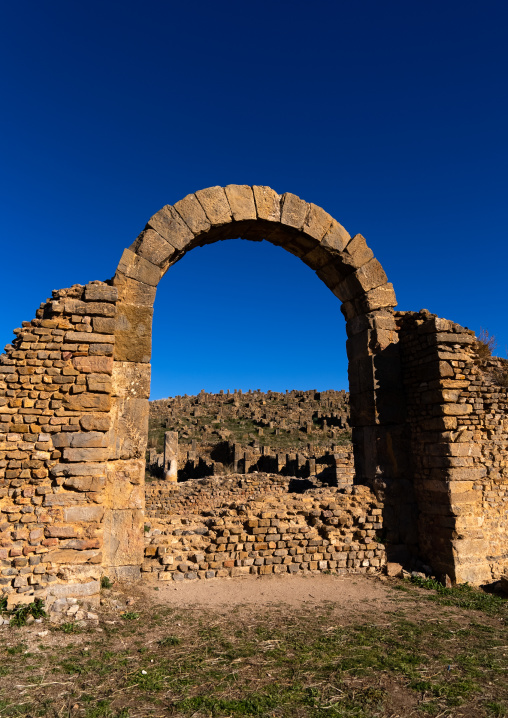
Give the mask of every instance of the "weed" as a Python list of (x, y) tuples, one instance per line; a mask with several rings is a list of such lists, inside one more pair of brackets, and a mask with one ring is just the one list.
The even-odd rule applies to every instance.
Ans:
[(11, 626), (15, 626), (20, 627), (26, 625), (27, 618), (32, 615), (35, 619), (45, 617), (46, 613), (44, 609), (44, 603), (42, 599), (37, 598), (35, 601), (28, 604), (20, 604), (13, 608), (10, 613), (11, 617), (10, 622)]
[(8, 654), (12, 656), (23, 653), (27, 650), (27, 645), (24, 643), (20, 643), (15, 646), (7, 648), (6, 650)]
[(141, 613), (137, 612), (127, 611), (122, 614), (122, 618), (126, 620), (135, 620), (139, 619)]
[(158, 643), (161, 646), (174, 646), (178, 645), (182, 642), (181, 641), (178, 637), (171, 635), (160, 640)]
[(105, 575), (101, 577), (101, 589), (111, 589), (113, 585), (113, 582)]
[(473, 346), (473, 348), (479, 359), (486, 359), (491, 357), (497, 346), (497, 343), (495, 337), (489, 333), (487, 329), (481, 328), (480, 332)]
[(68, 634), (75, 633), (79, 633), (81, 632), (79, 627), (73, 622), (67, 622), (60, 625), (57, 630), (61, 631), (64, 633)]

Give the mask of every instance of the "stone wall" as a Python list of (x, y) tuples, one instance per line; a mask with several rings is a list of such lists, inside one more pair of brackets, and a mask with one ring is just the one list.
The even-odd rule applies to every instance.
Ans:
[(412, 472), (419, 512), (418, 531), (420, 555), (439, 573), (448, 574), (454, 581), (478, 584), (495, 580), (508, 568), (508, 398), (506, 384), (507, 362), (501, 359), (481, 358), (481, 348), (472, 332), (454, 323), (423, 311), (419, 313), (399, 313), (400, 338), (411, 441)]
[[(115, 455), (115, 428), (112, 406), (119, 388), (113, 359), (117, 289), (101, 282), (56, 291), (36, 312), (36, 318), (14, 331), (16, 337), (0, 357), (0, 531), (1, 587), (12, 605), (39, 596), (48, 597), (50, 603), (56, 597), (93, 595), (98, 592), (102, 566), (111, 566), (110, 538), (118, 485), (118, 462), (109, 462)], [(136, 530), (141, 533), (142, 522)]]
[(151, 482), (146, 484), (145, 556), (142, 572), (158, 580), (177, 580), (277, 573), (307, 573), (317, 571), (331, 571), (335, 573), (378, 571), (386, 561), (385, 548), (382, 542), (382, 505), (368, 487), (358, 486), (343, 490), (325, 486), (309, 487), (310, 482), (266, 474), (249, 474), (187, 481), (176, 485), (165, 482)]

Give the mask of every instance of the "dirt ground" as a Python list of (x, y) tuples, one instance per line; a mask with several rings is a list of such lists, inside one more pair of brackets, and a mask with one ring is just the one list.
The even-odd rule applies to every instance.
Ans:
[(0, 718), (17, 716), (59, 718), (230, 718), (245, 716), (272, 718), (416, 718), (449, 716), (455, 718), (508, 718), (508, 691), (506, 680), (508, 645), (508, 623), (505, 604), (484, 610), (460, 603), (461, 595), (447, 603), (431, 600), (436, 593), (400, 580), (380, 576), (319, 574), (311, 576), (269, 576), (172, 582), (152, 581), (123, 585), (117, 583), (101, 592), (101, 606), (94, 610), (98, 620), (75, 622), (67, 615), (58, 623), (45, 618), (24, 627), (0, 628)]
[[(130, 590), (138, 599), (153, 602), (154, 589), (158, 589), (156, 602), (174, 607), (199, 607), (220, 612), (222, 608), (229, 609), (238, 606), (255, 605), (258, 609), (275, 604), (284, 604), (295, 607), (309, 607), (329, 601), (351, 614), (362, 615), (366, 610), (375, 611), (383, 611), (393, 607), (393, 594), (385, 578), (360, 575), (335, 576), (323, 574), (310, 576), (252, 576), (230, 579), (199, 580), (165, 584), (148, 582), (140, 584), (135, 591)], [(129, 594), (129, 587), (123, 587)]]

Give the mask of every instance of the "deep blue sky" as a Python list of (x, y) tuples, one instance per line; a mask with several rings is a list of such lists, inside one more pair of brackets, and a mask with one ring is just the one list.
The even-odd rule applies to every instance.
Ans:
[[(255, 2), (67, 2), (3, 2), (0, 12), (1, 99), (0, 132), (0, 216), (3, 239), (1, 342), (11, 342), (13, 328), (28, 320), (53, 289), (112, 276), (123, 248), (129, 245), (155, 210), (203, 187), (233, 183), (262, 184), (294, 193), (325, 208), (351, 232), (362, 232), (394, 284), (401, 309), (426, 309), (479, 331), (482, 326), (498, 337), (498, 354), (505, 355), (508, 339), (506, 319), (508, 116), (506, 31), (508, 18), (507, 1), (457, 2), (259, 0)], [(153, 397), (232, 388), (342, 388), (347, 386), (344, 323), (337, 300), (307, 267), (278, 247), (236, 240), (193, 251), (170, 270), (159, 288), (154, 322)]]

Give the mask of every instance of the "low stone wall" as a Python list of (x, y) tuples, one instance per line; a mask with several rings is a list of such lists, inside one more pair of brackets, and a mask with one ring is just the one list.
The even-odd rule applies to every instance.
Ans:
[(385, 548), (382, 542), (382, 505), (367, 487), (359, 486), (342, 489), (321, 486), (309, 488), (310, 482), (275, 475), (254, 474), (192, 480), (178, 484), (151, 481), (146, 487), (145, 561), (141, 570), (159, 580), (177, 580), (277, 573), (305, 573), (317, 571), (350, 572), (376, 572), (386, 561)]

